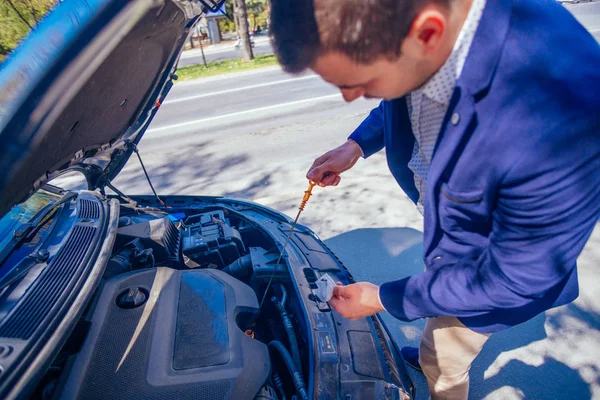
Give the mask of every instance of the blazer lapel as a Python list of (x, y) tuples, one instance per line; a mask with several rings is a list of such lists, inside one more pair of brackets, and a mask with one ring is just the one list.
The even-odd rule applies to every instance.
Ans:
[(426, 200), (424, 215), (426, 228), (424, 232), (424, 254), (426, 263), (442, 233), (438, 227), (438, 206), (439, 186), (443, 176), (453, 164), (452, 160), (456, 157), (460, 157), (461, 144), (476, 127), (476, 99), (487, 94), (486, 90), (492, 82), (498, 63), (509, 27), (512, 0), (488, 0), (486, 5), (461, 75), (458, 81), (440, 131), (427, 179)]

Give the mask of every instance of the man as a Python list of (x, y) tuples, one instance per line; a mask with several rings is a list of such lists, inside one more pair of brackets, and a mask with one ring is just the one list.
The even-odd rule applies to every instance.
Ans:
[(526, 321), (546, 310), (573, 301), (578, 295), (576, 260), (600, 215), (600, 47), (562, 6), (551, 0), (272, 0), (271, 16), (274, 47), (282, 66), (291, 73), (309, 68), (340, 89), (346, 102), (364, 96), (384, 99), (342, 145), (318, 158), (306, 176), (324, 186), (337, 186), (343, 172), (353, 167), (361, 156), (367, 158), (385, 147), (389, 167), (397, 182), (424, 214), (424, 273), (376, 286), (366, 282), (337, 287), (331, 304), (344, 318), (360, 318), (385, 310), (404, 322), (428, 317), (418, 353), (403, 348), (403, 354), (410, 364), (422, 367), (433, 398), (466, 399), (468, 395), (468, 370), (490, 335)]

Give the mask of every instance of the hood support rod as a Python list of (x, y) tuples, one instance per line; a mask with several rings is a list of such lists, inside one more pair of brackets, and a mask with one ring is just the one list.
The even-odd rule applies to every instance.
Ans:
[(142, 167), (144, 173), (150, 186), (153, 193), (157, 200), (161, 205), (165, 206), (165, 204), (159, 197), (152, 183), (150, 178), (144, 165), (138, 149), (135, 143), (129, 140), (125, 141), (129, 147), (135, 152), (139, 160)]

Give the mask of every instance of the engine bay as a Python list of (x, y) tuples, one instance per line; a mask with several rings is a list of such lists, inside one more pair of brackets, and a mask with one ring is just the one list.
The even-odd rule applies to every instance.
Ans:
[[(320, 398), (407, 398), (403, 387), (411, 387), (410, 377), (397, 363), (399, 356), (386, 329), (375, 317), (356, 320), (341, 319), (319, 298), (317, 281), (328, 273), (341, 282), (353, 282), (351, 277), (329, 249), (307, 228), (298, 226), (288, 241), (291, 219), (265, 207), (229, 199), (169, 196), (166, 203), (145, 196), (108, 198), (94, 192), (80, 191), (56, 216), (48, 241), (59, 245), (49, 248), (54, 254), (32, 265), (45, 268), (37, 280), (23, 280), (22, 284), (53, 283), (51, 294), (60, 302), (59, 292), (75, 298), (84, 288), (87, 293), (78, 313), (67, 320), (72, 328), (64, 335), (30, 390), (33, 399), (197, 399), (274, 400)], [(19, 316), (48, 302), (48, 296), (29, 289), (30, 295), (18, 302), (12, 315)], [(61, 266), (68, 265), (74, 271), (87, 253), (96, 274), (84, 276), (84, 272), (64, 274)], [(85, 242), (80, 235), (101, 224), (107, 222), (106, 235), (88, 236)], [(7, 323), (31, 325), (31, 313), (26, 319), (9, 318)], [(53, 328), (40, 316), (38, 330)], [(68, 311), (77, 303), (65, 301)], [(54, 311), (48, 318), (60, 318)], [(94, 283), (85, 288), (92, 275)], [(80, 277), (78, 286), (70, 284)], [(20, 356), (16, 348), (11, 357)]]
[(59, 376), (53, 382), (51, 398), (78, 399), (110, 398), (211, 399), (270, 399), (307, 398), (305, 374), (306, 361), (301, 355), (307, 343), (297, 301), (289, 301), (296, 293), (289, 286), (289, 273), (282, 260), (278, 266), (279, 250), (273, 239), (241, 215), (227, 209), (179, 210), (169, 213), (159, 209), (122, 206), (114, 249), (104, 273), (104, 282), (83, 319), (87, 328), (77, 352), (64, 355), (65, 363)]

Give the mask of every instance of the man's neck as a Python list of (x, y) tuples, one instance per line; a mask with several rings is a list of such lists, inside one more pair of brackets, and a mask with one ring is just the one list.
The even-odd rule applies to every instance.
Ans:
[(448, 34), (445, 40), (444, 51), (444, 56), (439, 64), (438, 69), (446, 62), (452, 51), (459, 36), (461, 30), (466, 20), (473, 2), (473, 0), (455, 0), (449, 2), (450, 6), (448, 18), (448, 28), (447, 32)]
[(428, 66), (423, 65), (421, 69), (430, 71), (422, 85), (414, 90), (418, 90), (425, 86), (429, 81), (441, 68), (446, 62), (450, 56), (459, 36), (461, 30), (466, 20), (473, 1), (474, 0), (454, 0), (449, 2), (449, 7), (447, 11), (447, 19), (448, 23), (446, 29), (445, 36), (440, 48), (439, 55), (435, 60), (431, 60)]

